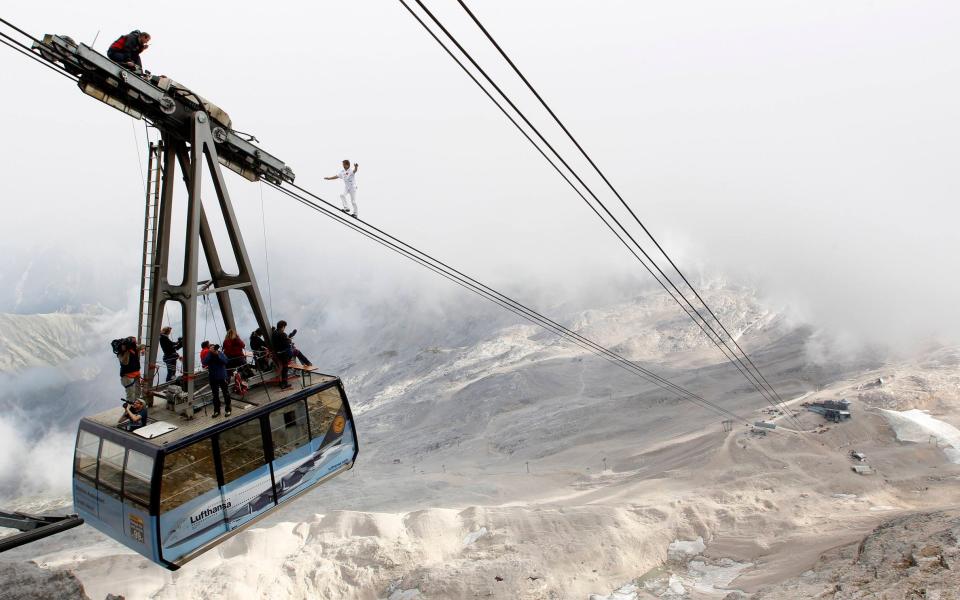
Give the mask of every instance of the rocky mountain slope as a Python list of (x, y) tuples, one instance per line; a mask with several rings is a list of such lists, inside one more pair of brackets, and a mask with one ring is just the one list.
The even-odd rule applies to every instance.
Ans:
[[(950, 436), (921, 443), (887, 413), (923, 409), (937, 428), (960, 425), (955, 351), (935, 347), (915, 361), (885, 361), (874, 355), (820, 363), (810, 348), (813, 332), (762, 306), (750, 290), (718, 287), (707, 291), (730, 328), (802, 420), (800, 431), (769, 408), (754, 390), (655, 295), (638, 296), (597, 309), (566, 312), (565, 321), (738, 414), (745, 422), (774, 418), (780, 427), (763, 435), (739, 423), (725, 432), (717, 415), (688, 404), (615, 367), (524, 324), (504, 322), (483, 312), (453, 321), (419, 315), (371, 314), (365, 333), (341, 341), (330, 323), (302, 321), (304, 348), (315, 362), (343, 375), (357, 418), (361, 447), (357, 467), (174, 573), (153, 566), (85, 526), (2, 558), (33, 561), (53, 573), (64, 570), (76, 576), (91, 599), (119, 593), (128, 598), (316, 597), (402, 600), (461, 597), (524, 598), (721, 598), (732, 593), (771, 594), (812, 568), (826, 551), (857, 542), (886, 520), (936, 510), (960, 499), (960, 466), (950, 462)], [(838, 396), (852, 400), (853, 421), (833, 425), (802, 409), (801, 402)], [(850, 450), (864, 451), (875, 474), (866, 477), (851, 471)]]

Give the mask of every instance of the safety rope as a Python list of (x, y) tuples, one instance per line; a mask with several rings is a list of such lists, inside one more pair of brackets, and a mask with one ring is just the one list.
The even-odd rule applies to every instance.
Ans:
[(272, 300), (272, 291), (270, 267), (269, 263), (268, 240), (266, 225), (263, 190), (263, 183), (261, 179), (259, 185), (261, 216), (264, 245), (264, 257), (268, 290), (268, 297), (270, 318), (270, 322), (274, 323), (274, 316)]

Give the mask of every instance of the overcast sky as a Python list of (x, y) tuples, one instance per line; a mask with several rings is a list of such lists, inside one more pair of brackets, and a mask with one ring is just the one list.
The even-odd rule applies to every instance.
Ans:
[[(949, 1), (794, 1), (580, 2), (487, 0), (470, 4), (657, 236), (689, 272), (756, 283), (772, 299), (827, 328), (890, 343), (925, 336), (959, 339), (956, 223), (960, 146), (960, 4)], [(360, 162), (360, 216), (496, 285), (569, 285), (586, 277), (593, 286), (637, 271), (637, 286), (649, 278), (581, 202), (395, 0), (331, 3), (179, 2), (125, 5), (103, 2), (7, 2), (2, 15), (31, 32), (66, 34), (101, 50), (120, 34), (138, 27), (154, 35), (144, 66), (182, 82), (227, 110), (237, 129), (254, 133), (265, 149), (293, 166), (300, 184), (334, 200), (342, 185), (322, 180), (345, 158)], [(139, 281), (143, 184), (139, 165), (145, 126), (83, 95), (74, 85), (3, 47), (0, 51), (4, 111), (0, 111), (0, 186), (6, 214), (0, 222), (0, 311), (48, 310), (64, 297), (122, 307)], [(309, 284), (330, 295), (341, 277), (352, 293), (389, 294), (393, 285), (422, 286), (437, 294), (447, 285), (271, 190), (230, 175), (231, 192), (258, 268), (263, 269), (263, 229), (266, 225), (273, 291)], [(431, 0), (428, 4), (571, 158), (568, 145), (452, 0)]]

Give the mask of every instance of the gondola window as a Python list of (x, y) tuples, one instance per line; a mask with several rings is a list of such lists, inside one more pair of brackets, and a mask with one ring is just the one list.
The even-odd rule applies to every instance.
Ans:
[(167, 455), (164, 460), (161, 492), (160, 513), (167, 512), (207, 492), (214, 490), (218, 487), (212, 452), (212, 441), (208, 439), (199, 441), (191, 445)]
[(281, 408), (270, 413), (270, 424), (272, 435), (274, 454), (274, 459), (279, 458), (308, 443), (309, 437), (305, 403), (301, 401), (292, 405)]
[(96, 475), (100, 441), (100, 437), (87, 431), (81, 430), (78, 437), (75, 455), (74, 466), (75, 471), (92, 479), (95, 479)]
[(150, 483), (153, 467), (153, 459), (137, 451), (129, 450), (124, 475), (124, 496), (145, 505), (149, 505)]
[(121, 488), (121, 484), (123, 465), (125, 453), (125, 448), (122, 446), (109, 440), (104, 440), (101, 449), (99, 476), (100, 482), (119, 492)]
[(310, 414), (310, 437), (321, 438), (327, 434), (334, 419), (343, 407), (343, 400), (340, 396), (340, 390), (335, 387), (330, 387), (307, 398), (307, 410)]
[(228, 484), (242, 476), (266, 464), (263, 448), (260, 424), (260, 420), (253, 420), (231, 428), (221, 433), (219, 437), (219, 445), (224, 479), (224, 483)]

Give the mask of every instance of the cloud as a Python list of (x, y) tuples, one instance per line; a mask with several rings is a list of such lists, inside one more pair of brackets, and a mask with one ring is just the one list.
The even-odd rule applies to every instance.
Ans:
[(0, 373), (0, 478), (0, 497), (12, 498), (36, 494), (62, 495), (69, 492), (71, 465), (77, 424), (82, 416), (104, 410), (112, 406), (119, 406), (119, 384), (115, 383), (112, 355), (102, 352), (75, 358), (70, 364), (58, 367), (34, 367), (18, 372)]
[[(543, 15), (541, 3), (484, 10), (483, 17), (628, 200), (689, 274), (747, 280), (827, 329), (894, 346), (914, 337), (960, 338), (960, 322), (952, 313), (960, 285), (951, 274), (960, 245), (951, 227), (960, 218), (952, 141), (960, 135), (952, 110), (960, 101), (960, 86), (951, 57), (960, 52), (960, 41), (951, 28), (960, 7), (932, 0), (919, 6), (801, 5), (774, 8), (757, 0), (729, 6), (618, 5), (593, 16), (562, 2)], [(630, 256), (401, 9), (357, 3), (326, 19), (317, 7), (301, 7), (294, 23), (285, 15), (259, 15), (257, 39), (247, 38), (248, 11), (201, 7), (191, 23), (167, 14), (151, 14), (149, 66), (184, 81), (228, 110), (239, 128), (255, 132), (268, 150), (294, 166), (300, 183), (335, 201), (340, 183), (323, 181), (346, 155), (361, 164), (359, 205), (363, 216), (485, 281), (505, 286), (535, 280), (549, 290), (632, 278), (639, 286), (650, 283)], [(142, 125), (98, 103), (15, 55), (3, 51), (0, 58), (8, 78), (39, 92), (0, 119), (5, 138), (0, 164), (17, 165), (17, 177), (6, 177), (0, 191), (17, 202), (15, 211), (0, 223), (0, 235), (13, 262), (0, 276), (12, 284), (29, 271), (18, 302), (15, 284), (0, 294), (0, 310), (54, 310), (58, 304), (96, 301), (116, 309), (138, 277), (142, 214)], [(257, 271), (264, 280), (263, 228), (267, 230), (275, 296), (283, 298), (312, 278), (330, 287), (365, 279), (359, 294), (389, 296), (396, 281), (411, 278), (432, 293), (428, 278), (371, 243), (271, 191), (230, 176), (230, 188)], [(619, 204), (553, 127), (458, 11), (440, 13), (613, 208)], [(101, 29), (100, 50), (112, 33), (130, 28), (127, 17), (61, 2), (59, 29), (82, 40)], [(31, 31), (47, 28), (46, 10), (24, 6), (13, 17)], [(202, 22), (221, 21), (226, 37), (200, 49), (176, 39), (205, 39)], [(85, 140), (81, 156), (71, 144), (50, 145), (44, 132)], [(250, 87), (237, 73), (269, 71), (271, 84)], [(324, 62), (307, 70), (292, 55)], [(363, 37), (344, 23), (363, 23)]]

